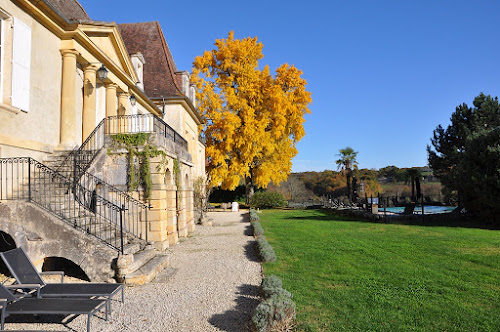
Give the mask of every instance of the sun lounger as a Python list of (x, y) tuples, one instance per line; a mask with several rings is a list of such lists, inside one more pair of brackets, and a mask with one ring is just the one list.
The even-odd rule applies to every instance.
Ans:
[(11, 273), (16, 280), (18, 288), (23, 288), (30, 289), (25, 284), (40, 285), (39, 296), (43, 298), (61, 298), (65, 297), (76, 298), (105, 298), (108, 303), (108, 309), (111, 315), (111, 300), (117, 293), (121, 292), (121, 302), (124, 303), (124, 285), (120, 283), (53, 283), (47, 284), (38, 272), (22, 247), (0, 253), (0, 255), (6, 264)]
[(103, 308), (106, 310), (106, 321), (108, 317), (107, 300), (91, 299), (47, 299), (35, 297), (25, 298), (15, 298), (5, 286), (0, 284), (0, 304), (2, 307), (0, 321), (1, 330), (4, 331), (5, 318), (10, 315), (17, 315), (21, 314), (28, 315), (44, 315), (48, 314), (53, 315), (87, 315), (87, 332), (90, 332), (90, 321), (92, 316), (97, 312)]

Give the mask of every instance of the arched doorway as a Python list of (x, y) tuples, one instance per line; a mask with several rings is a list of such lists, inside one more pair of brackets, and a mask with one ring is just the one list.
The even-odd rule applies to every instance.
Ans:
[(47, 257), (44, 259), (44, 263), (42, 267), (42, 271), (64, 271), (65, 276), (69, 276), (77, 278), (82, 280), (89, 281), (90, 280), (86, 273), (76, 264), (72, 261), (62, 257)]
[(167, 189), (171, 189), (172, 185), (172, 174), (170, 170), (170, 169), (167, 168), (165, 172), (164, 183), (167, 187)]
[[(0, 231), (0, 252), (3, 252), (17, 248), (17, 246), (14, 240), (9, 234), (2, 231)], [(6, 276), (10, 277), (12, 276), (10, 272), (4, 262), (0, 258), (0, 273)]]

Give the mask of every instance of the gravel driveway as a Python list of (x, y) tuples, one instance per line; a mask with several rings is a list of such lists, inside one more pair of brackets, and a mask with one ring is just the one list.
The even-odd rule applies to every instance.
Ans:
[[(125, 293), (125, 304), (113, 301), (113, 319), (109, 322), (104, 321), (103, 314), (92, 318), (92, 331), (150, 331), (154, 332), (167, 331), (248, 331), (251, 314), (259, 300), (258, 296), (261, 279), (261, 266), (258, 260), (255, 245), (248, 220), (248, 213), (240, 212), (212, 212), (208, 215), (213, 221), (213, 226), (198, 226), (193, 235), (168, 250), (172, 253), (170, 266), (150, 284), (134, 287), (127, 287)], [(33, 329), (75, 331), (85, 331), (86, 317), (79, 316), (63, 325), (53, 323), (33, 324), (17, 323), (9, 317), (6, 326), (7, 330)], [(48, 318), (40, 317), (46, 321), (57, 321), (56, 317)]]

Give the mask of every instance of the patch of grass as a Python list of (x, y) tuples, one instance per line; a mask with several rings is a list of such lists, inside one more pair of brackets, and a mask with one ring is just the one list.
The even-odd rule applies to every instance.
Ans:
[(278, 259), (273, 263), (264, 263), (265, 276), (274, 274), (282, 280), (284, 288), (291, 292), (297, 305), (297, 320), (296, 329), (300, 331), (329, 331), (348, 330), (371, 331), (381, 330), (402, 331), (500, 331), (500, 231), (454, 227), (440, 227), (379, 224), (352, 220), (319, 210), (271, 211), (263, 211), (260, 216), (267, 240), (274, 249)]

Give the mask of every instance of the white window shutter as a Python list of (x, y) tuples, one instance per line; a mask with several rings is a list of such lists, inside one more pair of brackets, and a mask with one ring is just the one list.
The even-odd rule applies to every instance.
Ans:
[(30, 87), (30, 75), (31, 53), (31, 28), (18, 19), (14, 17), (13, 48), (12, 71), (12, 106), (21, 109), (25, 111), (29, 111)]

